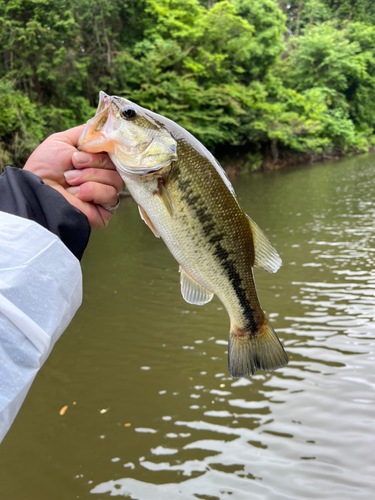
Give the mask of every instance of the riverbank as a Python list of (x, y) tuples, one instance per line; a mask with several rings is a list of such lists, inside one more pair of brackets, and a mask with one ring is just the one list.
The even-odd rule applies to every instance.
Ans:
[(248, 175), (259, 172), (280, 169), (287, 167), (296, 166), (328, 161), (333, 161), (340, 160), (346, 157), (353, 157), (368, 153), (375, 153), (375, 146), (366, 151), (359, 151), (355, 153), (348, 153), (342, 150), (337, 150), (331, 153), (299, 153), (295, 151), (281, 151), (279, 155), (275, 158), (274, 156), (269, 154), (264, 156), (258, 155), (243, 154), (239, 156), (237, 155), (232, 156), (226, 155), (222, 158), (220, 162), (229, 178), (233, 179), (243, 175)]

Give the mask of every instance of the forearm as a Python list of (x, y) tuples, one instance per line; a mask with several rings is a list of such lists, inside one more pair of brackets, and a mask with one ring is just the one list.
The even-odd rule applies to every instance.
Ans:
[(7, 167), (6, 173), (0, 176), (0, 401), (0, 443), (14, 420), (38, 371), (48, 356), (53, 346), (70, 322), (82, 301), (82, 277), (79, 261), (86, 246), (90, 232), (90, 227), (86, 216), (70, 204), (57, 191), (46, 185), (33, 173)]

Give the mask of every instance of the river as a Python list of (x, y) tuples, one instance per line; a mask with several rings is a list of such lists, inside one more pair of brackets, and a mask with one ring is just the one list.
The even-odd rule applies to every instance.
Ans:
[[(218, 299), (202, 307), (186, 304), (180, 296), (178, 266), (161, 240), (156, 239), (140, 218), (135, 204), (130, 198), (124, 200), (107, 231), (93, 234), (83, 260), (84, 300), (81, 308), (39, 374), (14, 425), (0, 448), (0, 500), (33, 500), (102, 499), (114, 496), (143, 500), (227, 500), (280, 499), (369, 500), (375, 498), (375, 230), (375, 155), (369, 155), (336, 162), (280, 170), (238, 179), (233, 183), (242, 206), (267, 234), (283, 258), (283, 266), (274, 276), (258, 270), (255, 275), (259, 298), (291, 359), (286, 368), (270, 373), (258, 372), (252, 378), (235, 380), (228, 375), (226, 355), (229, 319)], [(67, 404), (65, 415), (58, 413)]]

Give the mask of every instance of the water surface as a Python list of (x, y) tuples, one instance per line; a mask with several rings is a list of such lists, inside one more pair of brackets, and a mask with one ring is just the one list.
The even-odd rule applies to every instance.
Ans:
[[(156, 239), (140, 218), (133, 200), (125, 199), (108, 230), (93, 235), (83, 261), (85, 302), (38, 376), (15, 423), (0, 448), (0, 500), (64, 500), (76, 498), (102, 499), (115, 496), (140, 500), (311, 499), (348, 500), (374, 498), (375, 476), (375, 276), (374, 267), (375, 245), (375, 156), (367, 156), (339, 162), (278, 171), (239, 179), (233, 184), (243, 207), (268, 235), (283, 258), (283, 266), (276, 275), (255, 271), (259, 298), (284, 345), (291, 361), (286, 368), (270, 373), (260, 372), (250, 379), (233, 380), (227, 373), (227, 338), (230, 322), (218, 299), (202, 307), (186, 304), (180, 295), (178, 267), (161, 240)], [(62, 417), (58, 413), (65, 404), (69, 407)]]

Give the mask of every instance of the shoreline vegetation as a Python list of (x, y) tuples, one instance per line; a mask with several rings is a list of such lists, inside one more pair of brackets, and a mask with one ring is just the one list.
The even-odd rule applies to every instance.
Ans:
[(370, 147), (368, 150), (347, 154), (343, 151), (338, 151), (330, 153), (306, 153), (302, 154), (297, 152), (289, 151), (282, 151), (282, 156), (276, 159), (272, 156), (268, 156), (262, 157), (261, 162), (255, 164), (248, 161), (246, 157), (238, 155), (232, 158), (226, 157), (221, 160), (221, 164), (230, 180), (243, 175), (249, 175), (255, 173), (263, 172), (291, 167), (296, 167), (311, 164), (328, 162), (341, 160), (348, 157), (357, 156), (370, 153), (375, 153), (375, 147)]
[(371, 0), (115, 0), (0, 0), (0, 170), (7, 164), (22, 166), (35, 147), (50, 134), (86, 122), (95, 112), (99, 90), (120, 95), (174, 120), (192, 133), (218, 158), (230, 176), (256, 171), (374, 151), (375, 144), (375, 3)]

